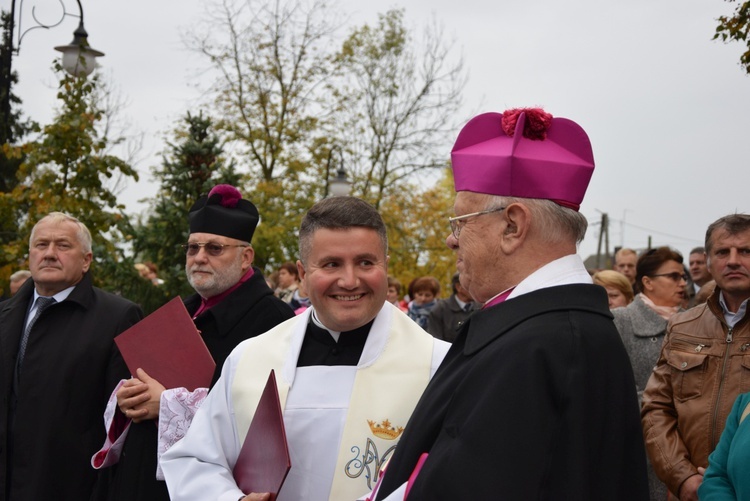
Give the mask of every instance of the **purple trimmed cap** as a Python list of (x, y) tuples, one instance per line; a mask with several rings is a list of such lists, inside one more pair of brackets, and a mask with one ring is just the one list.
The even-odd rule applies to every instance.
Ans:
[(209, 233), (228, 237), (247, 242), (251, 242), (252, 237), (259, 220), (259, 214), (257, 209), (250, 201), (243, 199), (238, 189), (230, 185), (221, 184), (214, 187), (207, 196), (202, 196), (191, 208), (188, 215), (190, 233)]
[(501, 196), (552, 200), (558, 204), (575, 210), (579, 209), (594, 169), (593, 153), (589, 139), (584, 130), (573, 121), (563, 118), (554, 118), (540, 109), (511, 109), (503, 113), (485, 113), (472, 118), (460, 132), (451, 153), (452, 166), (456, 191), (467, 191)]

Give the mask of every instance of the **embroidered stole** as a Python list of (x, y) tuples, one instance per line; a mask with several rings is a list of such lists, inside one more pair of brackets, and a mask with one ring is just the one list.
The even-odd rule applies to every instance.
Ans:
[[(355, 499), (370, 490), (384, 461), (391, 455), (406, 424), (430, 378), (434, 339), (405, 315), (386, 303), (373, 324), (355, 378), (344, 427), (338, 450), (337, 462), (329, 497), (330, 500)], [(231, 391), (240, 443), (244, 442), (245, 437), (270, 370), (275, 368), (281, 406), (285, 407), (309, 316), (307, 312), (261, 336), (252, 339), (239, 362)], [(364, 361), (370, 344), (380, 345), (380, 350), (374, 360)], [(361, 475), (363, 467), (367, 467), (369, 474)], [(385, 342), (378, 343), (385, 336)]]

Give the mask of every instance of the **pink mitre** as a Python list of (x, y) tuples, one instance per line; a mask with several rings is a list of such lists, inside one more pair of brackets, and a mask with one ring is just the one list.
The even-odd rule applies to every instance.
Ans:
[(593, 153), (589, 139), (584, 130), (573, 121), (563, 118), (555, 118), (538, 108), (522, 108), (509, 110), (503, 113), (485, 113), (472, 118), (461, 131), (451, 152), (451, 157), (456, 191), (467, 191), (502, 196), (551, 200), (560, 205), (578, 211), (594, 169)]

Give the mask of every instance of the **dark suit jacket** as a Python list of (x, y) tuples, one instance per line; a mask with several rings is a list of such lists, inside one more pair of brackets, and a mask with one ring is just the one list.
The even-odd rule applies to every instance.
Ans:
[[(137, 305), (120, 297), (93, 287), (88, 272), (65, 300), (46, 309), (34, 325), (27, 345), (14, 415), (11, 416), (13, 378), (19, 344), (34, 286), (33, 280), (28, 280), (13, 298), (0, 304), (0, 486), (0, 500), (5, 501), (9, 490), (13, 501), (52, 499), (88, 500), (97, 478), (97, 472), (90, 467), (90, 458), (102, 444), (105, 433), (102, 416), (110, 393), (120, 379), (128, 376), (128, 371), (115, 347), (113, 338), (142, 318), (142, 312)], [(13, 478), (8, 479), (8, 469), (12, 464)], [(13, 431), (8, 430), (12, 418)]]
[(479, 308), (476, 303), (472, 302), (470, 311), (463, 310), (459, 305), (454, 294), (448, 298), (440, 301), (437, 304), (429, 313), (426, 330), (436, 338), (452, 343), (457, 336), (460, 328), (471, 313)]
[(415, 409), (386, 472), (378, 497), (382, 499), (409, 478), (421, 453), (430, 453), (409, 494), (409, 500), (571, 500), (618, 499), (632, 501), (648, 500), (645, 455), (633, 375), (627, 355), (611, 318), (604, 289), (591, 285), (568, 285), (541, 289), (474, 313), (467, 321)]

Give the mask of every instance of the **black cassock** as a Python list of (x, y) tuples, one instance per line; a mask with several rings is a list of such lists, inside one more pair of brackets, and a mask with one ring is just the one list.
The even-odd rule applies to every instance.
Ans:
[(629, 360), (609, 312), (605, 290), (594, 285), (566, 285), (537, 290), (475, 313), (467, 322), (416, 407), (387, 470), (378, 494), (379, 500), (407, 481), (423, 451), (430, 454), (412, 487), (408, 500), (588, 500), (599, 499), (648, 500), (646, 464), (634, 379)]

